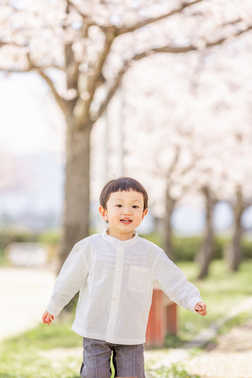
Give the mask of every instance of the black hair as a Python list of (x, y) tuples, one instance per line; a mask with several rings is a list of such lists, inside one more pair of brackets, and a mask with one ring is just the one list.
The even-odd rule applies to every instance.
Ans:
[(103, 188), (100, 195), (100, 204), (106, 211), (107, 207), (107, 201), (108, 201), (111, 194), (112, 193), (120, 191), (128, 191), (132, 190), (143, 194), (144, 203), (144, 207), (143, 211), (148, 208), (148, 196), (147, 192), (141, 183), (134, 179), (129, 177), (119, 177), (119, 178), (108, 181)]

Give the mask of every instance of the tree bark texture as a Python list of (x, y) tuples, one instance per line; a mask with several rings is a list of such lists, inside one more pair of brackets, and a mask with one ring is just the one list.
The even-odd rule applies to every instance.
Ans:
[(175, 257), (174, 254), (172, 243), (172, 234), (171, 218), (176, 202), (176, 200), (171, 197), (168, 189), (166, 193), (166, 211), (164, 219), (164, 248), (165, 252), (169, 258), (170, 258), (173, 262)]
[(200, 264), (200, 272), (197, 279), (203, 279), (208, 275), (209, 267), (211, 261), (213, 257), (214, 245), (214, 239), (213, 222), (214, 208), (216, 200), (212, 198), (210, 190), (207, 186), (202, 189), (205, 198), (206, 214), (206, 219), (205, 230), (204, 234), (203, 241), (200, 251), (197, 258)]
[(234, 221), (232, 239), (230, 244), (227, 248), (225, 252), (225, 259), (227, 262), (228, 266), (231, 271), (237, 271), (241, 260), (241, 240), (243, 231), (242, 226), (241, 220), (243, 212), (248, 206), (248, 205), (243, 199), (241, 187), (236, 187), (236, 201), (232, 205), (233, 212), (234, 216)]
[(87, 236), (89, 228), (89, 187), (90, 153), (90, 138), (91, 126), (74, 127), (73, 123), (67, 125), (66, 171), (65, 188), (64, 213), (63, 218), (63, 232), (59, 258), (59, 268), (61, 267), (75, 243)]
[(232, 271), (236, 271), (238, 270), (241, 259), (241, 245), (242, 229), (241, 220), (242, 219), (237, 216), (235, 220), (234, 221), (234, 229), (231, 242), (227, 249), (226, 254), (226, 260), (228, 264), (229, 269)]

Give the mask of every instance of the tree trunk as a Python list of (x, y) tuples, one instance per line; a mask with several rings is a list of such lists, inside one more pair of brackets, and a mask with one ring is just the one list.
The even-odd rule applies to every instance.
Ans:
[(171, 219), (172, 213), (176, 203), (176, 200), (175, 200), (171, 197), (169, 193), (169, 188), (166, 193), (166, 211), (164, 219), (164, 248), (165, 252), (169, 258), (173, 261), (174, 261), (174, 255), (172, 243), (172, 232)]
[(206, 220), (204, 236), (203, 242), (197, 259), (199, 261), (201, 269), (197, 279), (204, 279), (208, 274), (209, 266), (211, 261), (213, 257), (214, 245), (214, 239), (213, 222), (214, 208), (216, 200), (212, 198), (209, 188), (205, 186), (202, 191), (205, 197), (206, 211)]
[(227, 262), (228, 266), (231, 271), (237, 271), (241, 260), (241, 239), (243, 231), (242, 228), (241, 219), (243, 211), (245, 210), (247, 206), (242, 197), (242, 192), (240, 187), (236, 187), (236, 202), (232, 206), (234, 215), (234, 219), (233, 234), (231, 242), (225, 252), (225, 258)]
[(59, 258), (59, 269), (60, 269), (75, 243), (88, 236), (89, 226), (89, 203), (90, 199), (89, 186), (90, 156), (90, 134), (92, 126), (91, 122), (80, 127), (75, 126), (74, 122), (68, 121), (67, 129), (66, 152), (66, 166), (65, 189), (63, 224), (63, 230)]
[(237, 217), (234, 221), (234, 229), (231, 243), (227, 249), (226, 254), (226, 259), (228, 266), (231, 271), (236, 271), (238, 270), (241, 259), (241, 243), (242, 231), (241, 218)]

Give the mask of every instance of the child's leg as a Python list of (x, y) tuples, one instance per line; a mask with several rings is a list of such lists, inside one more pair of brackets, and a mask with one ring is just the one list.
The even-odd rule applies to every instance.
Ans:
[(111, 354), (111, 349), (105, 341), (92, 339), (84, 338), (83, 343), (83, 362), (80, 374), (82, 378), (111, 378), (110, 362)]
[(118, 345), (113, 348), (113, 362), (115, 359), (115, 366), (116, 372), (115, 377), (128, 377), (145, 378), (144, 365), (144, 344), (139, 345)]

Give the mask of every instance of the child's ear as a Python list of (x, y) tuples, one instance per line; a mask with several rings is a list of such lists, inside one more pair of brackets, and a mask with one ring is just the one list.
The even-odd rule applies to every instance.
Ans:
[(108, 210), (105, 210), (101, 205), (99, 208), (99, 211), (103, 219), (107, 221), (108, 220), (107, 211)]
[(145, 209), (142, 215), (142, 219), (144, 219), (144, 218), (147, 214), (148, 213), (148, 209)]

